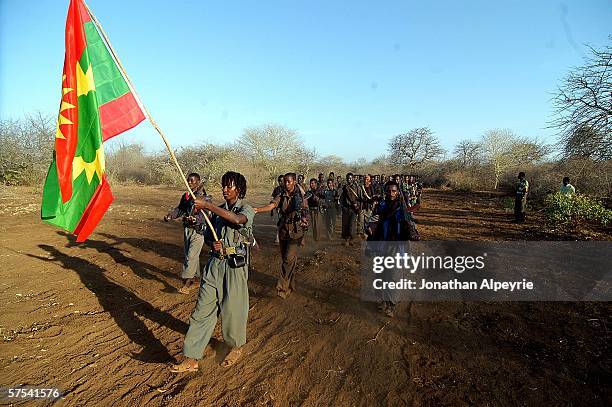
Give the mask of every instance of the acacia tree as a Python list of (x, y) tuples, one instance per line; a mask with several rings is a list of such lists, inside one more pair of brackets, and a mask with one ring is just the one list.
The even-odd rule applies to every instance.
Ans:
[(564, 156), (579, 156), (588, 157), (598, 160), (605, 160), (612, 159), (612, 65), (612, 48), (609, 44), (602, 51), (590, 47), (591, 54), (586, 60), (583, 66), (573, 69), (563, 81), (553, 98), (555, 118), (551, 123), (551, 127), (559, 129), (559, 143)]
[(407, 133), (397, 135), (391, 138), (388, 145), (389, 158), (392, 164), (412, 169), (428, 161), (436, 158), (444, 154), (444, 150), (441, 146), (437, 138), (428, 127), (414, 128)]

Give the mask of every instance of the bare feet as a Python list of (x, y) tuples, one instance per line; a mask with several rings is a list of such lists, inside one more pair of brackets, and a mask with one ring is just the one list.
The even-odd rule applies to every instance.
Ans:
[(171, 366), (170, 371), (174, 373), (193, 372), (197, 372), (198, 370), (198, 361), (195, 359), (193, 359), (188, 358), (181, 363), (177, 365), (177, 364)]
[(222, 361), (221, 366), (226, 368), (231, 366), (236, 363), (242, 354), (242, 348), (232, 348), (230, 352), (226, 355), (225, 359)]

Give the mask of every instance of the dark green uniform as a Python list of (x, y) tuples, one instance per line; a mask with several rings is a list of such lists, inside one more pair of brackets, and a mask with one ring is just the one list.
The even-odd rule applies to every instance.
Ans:
[(337, 208), (338, 192), (336, 188), (329, 189), (327, 188), (323, 190), (324, 202), (324, 217), (326, 228), (327, 236), (329, 240), (332, 240), (335, 229), (337, 216)]
[(342, 214), (342, 238), (348, 242), (353, 241), (356, 221), (360, 211), (359, 199), (361, 195), (358, 183), (354, 182), (351, 184), (345, 183), (342, 188), (342, 192), (340, 198), (340, 202)]
[[(200, 263), (199, 261), (200, 253), (204, 243), (204, 238), (203, 236), (206, 226), (201, 210), (191, 217), (191, 206), (193, 203), (193, 199), (188, 192), (182, 195), (178, 206), (172, 210), (167, 215), (167, 219), (175, 219), (182, 216), (184, 229), (184, 257), (183, 270), (180, 277), (184, 279), (189, 279), (200, 276)], [(207, 196), (202, 185), (193, 191), (196, 198)]]
[(304, 236), (304, 232), (300, 225), (306, 218), (305, 212), (306, 208), (303, 195), (297, 185), (292, 193), (285, 190), (271, 201), (275, 203), (279, 213), (278, 230), (280, 244), (279, 244), (282, 260), (280, 274), (277, 284), (277, 288), (279, 295), (284, 296), (288, 295), (295, 290), (295, 273), (297, 269), (297, 262), (298, 248), (302, 239)]
[(321, 211), (322, 207), (321, 202), (323, 195), (320, 188), (314, 189), (316, 190), (311, 189), (306, 192), (305, 196), (307, 203), (309, 211), (310, 217), (310, 227), (313, 233), (313, 237), (314, 241), (318, 241), (320, 237), (321, 225)]
[(518, 222), (525, 222), (526, 198), (529, 187), (528, 181), (524, 179), (518, 181), (516, 189), (515, 206), (514, 210), (515, 214), (515, 220)]

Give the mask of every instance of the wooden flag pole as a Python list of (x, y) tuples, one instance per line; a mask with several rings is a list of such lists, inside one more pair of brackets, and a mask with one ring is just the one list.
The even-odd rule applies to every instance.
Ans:
[[(172, 160), (176, 167), (189, 193), (195, 201), (196, 198), (188, 183), (186, 178), (166, 137), (161, 129), (141, 101), (115, 51), (101, 25), (95, 16), (84, 1), (82, 1), (96, 27), (106, 44), (111, 54), (115, 60), (121, 72), (136, 100), (138, 104), (152, 125), (161, 137), (170, 155)], [(202, 211), (206, 222), (212, 233), (215, 241), (219, 240), (218, 236), (209, 218), (206, 213)]]

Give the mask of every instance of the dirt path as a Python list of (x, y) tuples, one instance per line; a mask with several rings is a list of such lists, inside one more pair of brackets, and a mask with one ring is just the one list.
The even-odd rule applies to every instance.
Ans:
[[(226, 350), (217, 344), (215, 354), (201, 361), (201, 373), (177, 375), (168, 372), (165, 365), (180, 353), (195, 295), (184, 296), (177, 293), (182, 257), (181, 225), (159, 222), (165, 211), (175, 203), (178, 193), (168, 188), (114, 187), (116, 201), (87, 244), (76, 245), (70, 236), (38, 221), (38, 205), (23, 204), (30, 190), (10, 188), (0, 189), (0, 276), (0, 326), (4, 340), (0, 348), (0, 386), (17, 385), (57, 387), (65, 392), (64, 405), (281, 405), (611, 405), (610, 305), (586, 303), (403, 303), (392, 321), (379, 315), (375, 305), (359, 301), (359, 248), (344, 249), (338, 242), (308, 242), (301, 254), (298, 292), (285, 302), (273, 295), (279, 260), (273, 242), (275, 228), (268, 214), (256, 215), (256, 235), (262, 248), (254, 259), (250, 277), (251, 307), (245, 358), (229, 370), (218, 366)], [(522, 225), (511, 224), (499, 197), (483, 194), (460, 194), (443, 191), (427, 191), (419, 218), (419, 230), (424, 239), (503, 240), (525, 239), (540, 221), (537, 217)], [(264, 195), (248, 199), (255, 204), (265, 203)]]

